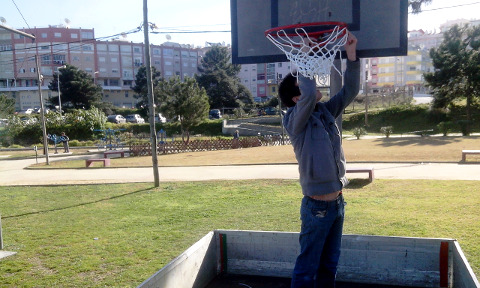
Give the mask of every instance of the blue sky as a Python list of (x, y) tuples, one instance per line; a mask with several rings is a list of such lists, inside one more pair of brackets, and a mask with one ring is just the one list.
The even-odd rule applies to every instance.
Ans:
[[(32, 27), (45, 27), (52, 25), (65, 24), (65, 18), (70, 19), (70, 26), (74, 28), (94, 28), (96, 37), (103, 37), (133, 30), (143, 22), (143, 0), (50, 0), (46, 1), (28, 0), (1, 0), (0, 17), (6, 18), (6, 24), (12, 28)], [(162, 28), (190, 30), (202, 31), (209, 30), (230, 30), (230, 0), (177, 0), (169, 1), (149, 0), (149, 21)], [(453, 7), (449, 8), (423, 12), (419, 15), (409, 15), (409, 29), (422, 29), (432, 31), (447, 20), (462, 18), (469, 19), (480, 18), (480, 14), (474, 12), (480, 11), (480, 1), (470, 0), (433, 0), (431, 5), (424, 7), (425, 11), (445, 7)], [(231, 43), (230, 33), (175, 34), (170, 33), (171, 41), (198, 46), (204, 46), (206, 41)], [(150, 34), (150, 43), (155, 44), (160, 44), (167, 41), (165, 34)], [(127, 35), (129, 41), (143, 42), (143, 32)], [(470, 3), (476, 3), (472, 5), (459, 6)], [(23, 14), (24, 20), (18, 10)]]

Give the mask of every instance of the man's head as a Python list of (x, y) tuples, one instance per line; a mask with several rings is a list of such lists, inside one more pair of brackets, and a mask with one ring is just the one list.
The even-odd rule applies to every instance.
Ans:
[[(290, 72), (282, 81), (279, 86), (279, 96), (283, 105), (289, 108), (295, 106), (299, 100), (301, 96), (301, 92), (297, 81), (297, 77), (293, 76)], [(316, 95), (316, 102), (320, 101), (323, 96), (321, 92), (317, 88)]]
[(279, 91), (278, 91), (282, 104), (287, 107), (291, 107), (295, 106), (296, 102), (292, 100), (293, 97), (300, 96), (301, 94), (300, 90), (297, 83), (297, 77), (293, 76), (290, 72), (281, 82), (279, 86)]

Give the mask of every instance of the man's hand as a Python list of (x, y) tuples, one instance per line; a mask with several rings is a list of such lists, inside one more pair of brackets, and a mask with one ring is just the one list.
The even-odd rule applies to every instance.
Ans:
[(348, 60), (352, 61), (356, 61), (356, 53), (357, 39), (349, 30), (348, 32), (347, 41), (345, 45), (344, 45)]

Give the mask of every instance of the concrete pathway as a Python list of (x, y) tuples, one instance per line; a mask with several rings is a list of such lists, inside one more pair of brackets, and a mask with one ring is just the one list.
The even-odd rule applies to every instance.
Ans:
[[(109, 183), (153, 182), (153, 169), (149, 167), (145, 168), (101, 168), (79, 169), (23, 169), (31, 164), (35, 163), (35, 159), (0, 161), (0, 186), (31, 185), (53, 185), (76, 184)], [(187, 181), (220, 180), (263, 179), (298, 179), (298, 166), (293, 164), (285, 164), (281, 165), (242, 165), (220, 166), (182, 167), (159, 167), (160, 181)], [(350, 163), (347, 167), (374, 167), (376, 179), (424, 179), (447, 180), (480, 180), (480, 164), (438, 163)], [(356, 173), (346, 175), (350, 178), (363, 178), (368, 176)], [(68, 156), (69, 159), (77, 158), (93, 157), (89, 156)]]

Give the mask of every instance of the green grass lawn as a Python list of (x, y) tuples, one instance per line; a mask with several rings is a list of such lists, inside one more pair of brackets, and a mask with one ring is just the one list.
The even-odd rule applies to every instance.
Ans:
[[(0, 261), (0, 287), (135, 287), (165, 265), (212, 229), (227, 229), (281, 231), (299, 231), (299, 208), (301, 196), (299, 184), (294, 180), (250, 180), (245, 181), (214, 181), (187, 183), (162, 183), (160, 188), (153, 188), (151, 183), (139, 184), (91, 185), (68, 186), (0, 187), (0, 204), (5, 250), (18, 253)], [(480, 214), (477, 210), (480, 205), (480, 183), (476, 181), (384, 180), (376, 180), (371, 184), (361, 180), (354, 180), (345, 191), (346, 207), (345, 233), (350, 234), (453, 238), (458, 240), (477, 277), (480, 275)]]

